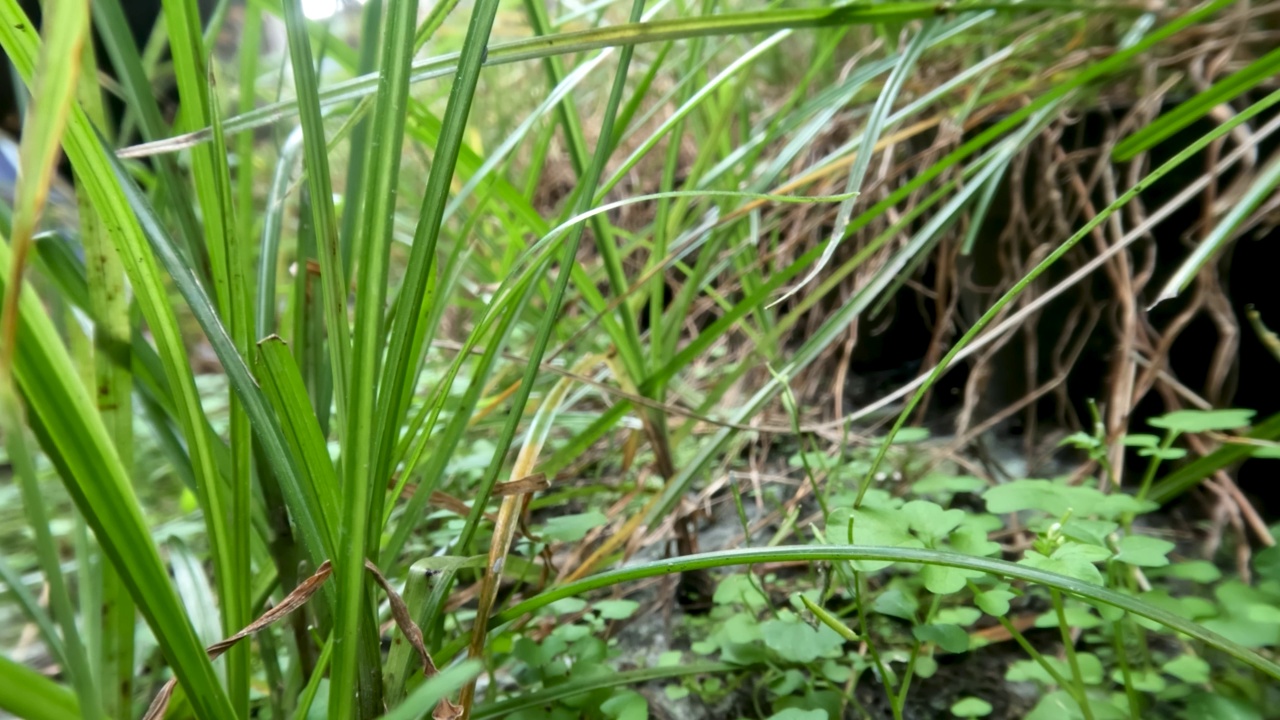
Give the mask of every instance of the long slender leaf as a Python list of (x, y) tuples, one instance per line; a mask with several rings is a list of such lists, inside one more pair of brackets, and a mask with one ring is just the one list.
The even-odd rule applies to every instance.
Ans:
[[(381, 500), (385, 495), (387, 475), (379, 461), (379, 447), (389, 422), (385, 410), (389, 393), (399, 400), (401, 382), (379, 385), (389, 256), (409, 84), (409, 71), (417, 6), (416, 0), (390, 0), (384, 16), (381, 70), (385, 77), (378, 94), (371, 126), (370, 152), (373, 156), (363, 183), (368, 192), (359, 226), (364, 238), (356, 244), (361, 250), (358, 260), (355, 325), (348, 390), (348, 421), (350, 429), (342, 443), (343, 494), (341, 504), (339, 560), (335, 567), (338, 601), (329, 710), (332, 720), (346, 720), (352, 716), (355, 701), (349, 689), (361, 683), (363, 708), (376, 707), (380, 700), (372, 688), (374, 668), (357, 666), (357, 657), (362, 645), (368, 653), (376, 650), (374, 632), (368, 621), (371, 608), (363, 564), (371, 554), (376, 557), (376, 538), (380, 537)], [(452, 174), (448, 142), (442, 142), (431, 170), (432, 179), (442, 173)], [(441, 188), (428, 180), (428, 201), (432, 193), (443, 194)], [(421, 295), (407, 307), (421, 308)], [(417, 313), (400, 313), (397, 322)], [(464, 91), (455, 83), (454, 98)], [(423, 250), (415, 243), (414, 254)], [(471, 97), (463, 93), (464, 105)]]
[(24, 720), (71, 720), (82, 717), (75, 696), (44, 676), (0, 654), (0, 709)]
[(1181, 264), (1160, 291), (1152, 305), (1171, 299), (1184, 291), (1201, 270), (1234, 235), (1238, 227), (1266, 200), (1272, 197), (1275, 190), (1280, 184), (1280, 154), (1269, 160), (1243, 194), (1234, 201), (1230, 209), (1196, 247), (1189, 257)]
[[(142, 238), (168, 272), (176, 288), (183, 296), (227, 374), (231, 387), (244, 403), (255, 436), (286, 494), (292, 519), (298, 529), (312, 561), (316, 566), (328, 558), (336, 530), (323, 524), (323, 515), (317, 507), (308, 504), (309, 493), (303, 489), (303, 483), (315, 481), (301, 473), (301, 461), (290, 452), (279, 423), (273, 414), (260, 388), (252, 376), (243, 357), (237, 350), (210, 299), (191, 268), (185, 264), (172, 239), (166, 234), (150, 204), (114, 158), (104, 155), (103, 160), (115, 174), (132, 222), (140, 225)], [(152, 256), (144, 250), (141, 256), (150, 260)]]
[(1275, 77), (1280, 70), (1280, 48), (1277, 48), (1235, 73), (1225, 78), (1146, 125), (1116, 145), (1112, 153), (1114, 159), (1121, 162), (1133, 159), (1137, 154), (1150, 149), (1206, 114), (1216, 106), (1229, 101), (1248, 91), (1262, 82)]
[(22, 497), (25, 513), (33, 531), (38, 559), (48, 585), (51, 609), (61, 629), (63, 658), (85, 718), (103, 718), (102, 706), (88, 652), (77, 623), (77, 617), (60, 562), (60, 551), (49, 524), (49, 516), (22, 420), (23, 412), (14, 383), (14, 356), (18, 349), (19, 300), (22, 295), (26, 259), (35, 229), (39, 224), (55, 171), (61, 140), (74, 99), (88, 32), (87, 9), (79, 0), (63, 0), (49, 4), (44, 40), (32, 83), (33, 99), (27, 110), (26, 129), (20, 146), (12, 242), (0, 315), (0, 421)]
[(1198, 624), (1132, 596), (1074, 578), (1007, 561), (928, 549), (847, 545), (824, 546), (786, 546), (738, 549), (684, 556), (606, 572), (553, 588), (508, 609), (494, 618), (495, 625), (511, 621), (561, 599), (645, 578), (719, 567), (790, 561), (831, 562), (870, 560), (959, 568), (996, 576), (1020, 580), (1053, 589), (1096, 605), (1117, 608), (1157, 623), (1186, 636), (1200, 641), (1275, 679), (1280, 680), (1280, 665)]
[[(935, 17), (941, 12), (976, 12), (987, 10), (1026, 12), (1049, 9), (1072, 10), (1078, 7), (1070, 2), (1037, 1), (1033, 2), (961, 2), (955, 3), (905, 2), (889, 5), (851, 4), (836, 8), (772, 10), (635, 23), (502, 43), (489, 48), (483, 65), (490, 66), (541, 59), (550, 55), (565, 55), (609, 47), (624, 47), (698, 37), (732, 36), (792, 29), (838, 27), (850, 25), (900, 22)], [(226, 132), (237, 132), (267, 125), (298, 113), (296, 102), (284, 101), (260, 108), (251, 114), (229, 119), (225, 125)], [(376, 92), (379, 82), (378, 75), (366, 75), (333, 86), (319, 94), (321, 105), (328, 105), (354, 101)], [(170, 140), (133, 146), (121, 152), (121, 157), (135, 157), (175, 151), (210, 140), (208, 132), (203, 130)], [(410, 80), (414, 83), (454, 73), (459, 55), (453, 53), (415, 62)], [(1137, 14), (1136, 8), (1128, 5), (1094, 6), (1095, 11), (1120, 15)], [(1215, 11), (1235, 0), (1215, 0)]]
[(303, 132), (303, 146), (307, 181), (310, 192), (311, 221), (316, 235), (321, 277), (323, 315), (329, 336), (328, 346), (339, 428), (346, 428), (347, 396), (347, 381), (350, 364), (351, 343), (347, 315), (348, 287), (339, 242), (328, 156), (314, 64), (304, 22), (300, 0), (284, 0), (283, 7), (294, 80)]
[[(166, 657), (184, 686), (190, 689), (198, 715), (208, 720), (231, 717), (232, 709), (173, 589), (111, 441), (89, 397), (76, 378), (76, 372), (38, 298), (31, 291), (24, 291), (19, 303), (21, 311), (14, 372), (30, 407), (30, 419), (44, 450), (54, 462), (68, 490), (161, 643)], [(0, 242), (0, 277), (7, 277), (12, 262), (7, 243)]]
[(475, 720), (506, 717), (515, 712), (545, 706), (557, 700), (567, 699), (601, 689), (640, 685), (644, 683), (702, 675), (726, 674), (741, 668), (727, 663), (701, 662), (663, 667), (648, 668), (603, 674), (595, 677), (573, 680), (505, 701), (477, 706), (471, 716)]

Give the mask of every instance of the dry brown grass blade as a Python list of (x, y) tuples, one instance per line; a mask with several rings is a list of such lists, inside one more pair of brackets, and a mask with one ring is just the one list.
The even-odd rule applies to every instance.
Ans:
[(631, 539), (652, 508), (661, 498), (661, 494), (654, 494), (652, 498), (637, 512), (633, 514), (619, 530), (608, 538), (594, 551), (571, 571), (556, 582), (561, 583), (573, 582), (582, 578), (591, 573), (600, 562), (611, 554), (619, 547)]
[(410, 644), (418, 654), (423, 664), (424, 673), (428, 678), (438, 674), (438, 670), (425, 646), (423, 635), (419, 628), (410, 616), (407, 606), (400, 595), (391, 585), (377, 567), (370, 561), (366, 559), (365, 566), (385, 592), (388, 598), (392, 616), (396, 624)]
[[(406, 604), (401, 596), (388, 581), (375, 564), (366, 558), (364, 567), (371, 573), (387, 595), (393, 619), (406, 639), (419, 655), (423, 668), (423, 674), (428, 678), (434, 677), (439, 671), (426, 647), (421, 630), (413, 620)], [(431, 715), (434, 720), (454, 720), (463, 716), (463, 709), (447, 698), (441, 698)]]
[[(434, 677), (439, 672), (426, 646), (420, 629), (412, 619), (407, 606), (400, 595), (372, 562), (366, 559), (365, 566), (385, 592), (388, 598), (392, 616), (397, 626), (414, 649), (418, 653), (423, 666), (423, 674), (429, 678)], [(440, 699), (431, 716), (435, 720), (455, 720), (463, 716), (463, 708), (445, 697)]]
[[(481, 582), (476, 617), (468, 650), (468, 657), (479, 658), (483, 652), (488, 620), (496, 599), (498, 586), (512, 542), (519, 527), (528, 494), (503, 497), (491, 539), (485, 575)], [(515, 462), (511, 475), (513, 483), (519, 484), (542, 475), (533, 471), (545, 440), (545, 432), (549, 430), (553, 415), (560, 406), (573, 383), (579, 375), (601, 362), (602, 356), (586, 355), (571, 367), (569, 375), (561, 378), (543, 399)], [(473, 681), (464, 686), (459, 700), (464, 712), (470, 711), (476, 686)]]
[[(301, 583), (277, 605), (269, 609), (240, 631), (206, 648), (207, 653), (211, 659), (216, 659), (241, 640), (269, 626), (305, 604), (323, 585), (332, 572), (331, 562), (325, 560), (314, 574)], [(166, 683), (148, 708), (142, 720), (158, 720), (164, 716), (177, 683), (176, 678)]]
[(520, 495), (526, 495), (550, 488), (550, 482), (545, 473), (539, 472), (525, 477), (497, 484), (491, 494), (496, 497), (504, 497)]

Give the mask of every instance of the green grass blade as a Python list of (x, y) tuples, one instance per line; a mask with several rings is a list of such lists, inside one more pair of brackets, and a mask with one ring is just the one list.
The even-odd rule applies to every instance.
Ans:
[[(423, 308), (437, 274), (436, 249), (468, 119), (496, 10), (496, 3), (483, 2), (474, 9), (464, 42), (464, 48), (451, 89), (450, 98), (435, 151), (403, 281), (396, 302), (402, 307)], [(379, 387), (379, 419), (374, 468), (380, 478), (387, 475), (391, 455), (398, 442), (399, 431), (407, 406), (407, 389), (414, 384), (410, 374), (419, 366), (419, 356), (425, 349), (421, 344), (419, 328), (426, 320), (425, 313), (401, 312), (395, 317), (387, 350), (387, 366)], [(380, 518), (385, 493), (379, 492), (372, 503)], [(408, 56), (404, 58), (403, 90), (407, 94), (408, 85)], [(372, 197), (376, 203), (380, 195), (378, 186), (374, 184)], [(373, 222), (381, 222), (380, 215), (372, 214)]]
[(566, 699), (597, 690), (609, 688), (633, 687), (657, 681), (702, 675), (727, 674), (742, 668), (728, 663), (712, 662), (700, 662), (687, 664), (607, 673), (594, 677), (571, 680), (548, 688), (526, 693), (506, 701), (477, 706), (471, 716), (475, 720), (507, 717), (513, 713), (543, 706), (550, 706), (554, 701)]
[[(250, 542), (253, 510), (252, 486), (253, 470), (252, 433), (241, 397), (233, 396), (230, 403), (231, 499), (227, 567), (236, 573), (236, 582), (221, 595), (224, 614), (231, 618), (231, 626), (223, 631), (235, 632), (253, 619), (250, 580), (252, 573)], [(248, 237), (237, 234), (237, 223), (233, 210), (227, 142), (221, 126), (220, 110), (217, 102), (211, 102), (210, 111), (214, 132), (212, 177), (197, 179), (197, 184), (214, 184), (221, 214), (221, 239), (225, 249), (225, 266), (215, 262), (215, 288), (221, 272), (225, 272), (229, 302), (224, 312), (238, 352), (247, 358), (254, 334), (253, 291), (248, 281), (251, 262)], [(250, 644), (242, 643), (226, 652), (230, 689), (243, 717), (249, 714)], [(208, 79), (212, 91), (214, 82), (212, 72)]]
[(495, 625), (512, 621), (558, 600), (579, 595), (588, 591), (646, 578), (712, 568), (788, 561), (839, 562), (870, 560), (959, 568), (1026, 582), (1057, 590), (1095, 605), (1117, 608), (1157, 623), (1218, 650), (1274, 679), (1280, 680), (1280, 665), (1196, 623), (1132, 596), (1070, 577), (1007, 561), (928, 549), (847, 545), (825, 546), (780, 546), (768, 548), (746, 548), (684, 556), (606, 572), (553, 588), (508, 609), (494, 618)]
[[(402, 152), (413, 38), (418, 4), (415, 0), (390, 0), (384, 14), (381, 65), (384, 81), (379, 90), (371, 123), (370, 160), (363, 183), (367, 192), (363, 203), (357, 266), (356, 313), (348, 391), (348, 431), (342, 437), (342, 491), (338, 554), (335, 564), (337, 608), (328, 715), (334, 720), (348, 720), (356, 707), (350, 688), (361, 687), (363, 710), (381, 703), (381, 697), (367, 697), (381, 680), (376, 668), (358, 665), (362, 645), (366, 652), (377, 651), (375, 629), (368, 624), (371, 613), (369, 586), (363, 564), (370, 555), (376, 558), (376, 547), (369, 540), (380, 536), (381, 500), (385, 496), (387, 478), (378, 461), (379, 445), (389, 418), (378, 412), (389, 391), (399, 398), (400, 385), (378, 384), (383, 353), (385, 303), (387, 294), (389, 252), (394, 220), (396, 191)], [(434, 178), (441, 170), (449, 149), (439, 147), (430, 174)], [(421, 296), (408, 307), (421, 308)], [(428, 181), (428, 193), (439, 192)], [(398, 322), (413, 312), (399, 314)]]
[(1180, 264), (1157, 296), (1152, 305), (1171, 299), (1185, 290), (1203, 268), (1234, 235), (1238, 227), (1265, 201), (1271, 198), (1280, 181), (1280, 157), (1272, 157), (1264, 166), (1245, 192), (1233, 202), (1231, 208), (1197, 246), (1188, 258)]
[(25, 513), (34, 535), (37, 557), (48, 584), (51, 610), (62, 631), (62, 648), (68, 674), (86, 718), (104, 717), (87, 650), (79, 631), (76, 612), (61, 568), (59, 547), (54, 539), (23, 422), (23, 408), (18, 396), (14, 362), (19, 340), (20, 302), (23, 297), (23, 278), (33, 235), (43, 213), (55, 170), (61, 141), (78, 82), (84, 44), (88, 36), (87, 7), (76, 0), (62, 0), (48, 5), (45, 32), (32, 84), (33, 99), (27, 109), (18, 161), (20, 169), (16, 183), (12, 246), (6, 246), (3, 272), (6, 276), (0, 320), (0, 423), (21, 493)]
[[(194, 0), (165, 0), (163, 7), (182, 110), (179, 121), (188, 129), (212, 127), (211, 142), (192, 150), (191, 171), (202, 220), (217, 306), (241, 354), (247, 349), (249, 306), (244, 279), (246, 268), (240, 245), (233, 237), (232, 202), (224, 136), (211, 93), (211, 75), (205, 59), (202, 25)], [(250, 622), (248, 584), (248, 486), (250, 479), (249, 429), (238, 397), (231, 400), (231, 486), (228, 493), (212, 457), (211, 440), (194, 421), (188, 439), (197, 481), (197, 495), (204, 513), (219, 595), (223, 634), (229, 636)], [(228, 685), (237, 718), (248, 716), (249, 671), (248, 647), (241, 645), (228, 651)]]
[[(838, 8), (775, 10), (678, 18), (620, 25), (497, 44), (490, 48), (484, 63), (486, 67), (583, 52), (609, 47), (623, 47), (701, 37), (735, 36), (756, 33), (768, 33), (788, 29), (840, 27), (851, 25), (909, 21), (934, 17), (942, 10), (958, 13), (991, 10), (1020, 13), (1048, 9), (1073, 10), (1079, 6), (1060, 2), (965, 2), (952, 4), (928, 2), (903, 2), (890, 5), (853, 4)], [(284, 101), (260, 108), (249, 115), (228, 119), (225, 126), (226, 132), (239, 132), (273, 123), (298, 113), (296, 102)], [(322, 106), (358, 100), (377, 91), (379, 80), (377, 75), (368, 75), (333, 85), (319, 94)], [(208, 141), (210, 132), (204, 130), (165, 141), (134, 146), (121, 152), (121, 158), (170, 152)], [(417, 82), (450, 75), (456, 70), (458, 54), (454, 53), (414, 62), (411, 80)], [(1138, 14), (1138, 10), (1125, 4), (1093, 7), (1094, 12), (1109, 12), (1119, 16)], [(1216, 12), (1236, 0), (1215, 0), (1211, 7)], [(1089, 67), (1108, 64), (1104, 61)]]
[[(340, 234), (341, 248), (341, 266), (350, 269), (353, 257), (358, 256), (361, 251), (356, 245), (361, 235), (358, 229), (358, 222), (363, 216), (362, 206), (365, 198), (364, 185), (365, 169), (369, 144), (369, 121), (361, 118), (351, 131), (344, 198), (344, 209), (341, 220)], [(365, 4), (362, 12), (360, 50), (356, 72), (360, 75), (370, 74), (376, 70), (380, 47), (379, 35), (383, 5), (383, 0), (374, 0)], [(433, 9), (433, 13), (444, 5), (440, 3)]]
[(76, 698), (56, 683), (37, 672), (13, 661), (4, 655), (0, 655), (0, 709), (22, 720), (72, 720), (82, 717)]
[(437, 675), (421, 684), (399, 705), (383, 716), (383, 720), (420, 720), (429, 716), (440, 700), (446, 698), (461, 687), (479, 675), (484, 666), (478, 661), (467, 661), (443, 670)]
[(1207, 89), (1154, 120), (1117, 144), (1112, 153), (1113, 159), (1120, 163), (1131, 160), (1138, 154), (1150, 149), (1205, 115), (1214, 107), (1232, 100), (1263, 82), (1273, 79), (1280, 71), (1280, 48), (1277, 48), (1235, 73), (1217, 82)]
[[(251, 112), (256, 104), (256, 85), (259, 73), (259, 57), (263, 54), (262, 39), (262, 14), (258, 8), (246, 6), (244, 12), (237, 83), (238, 104), (237, 109), (240, 114)], [(239, 222), (236, 229), (237, 236), (244, 242), (255, 234), (259, 213), (255, 205), (255, 138), (252, 132), (238, 134), (236, 141), (236, 204)], [(264, 332), (260, 308), (266, 292), (259, 275), (255, 299), (260, 307), (256, 309), (252, 337), (260, 338), (272, 330)], [(268, 300), (273, 310), (276, 298), (273, 291)], [(273, 273), (271, 278), (273, 290), (275, 277)]]
[[(294, 499), (306, 497), (301, 484), (306, 481), (301, 472), (301, 462), (290, 452), (279, 423), (224, 326), (217, 312), (191, 268), (184, 263), (173, 241), (165, 232), (149, 203), (115, 159), (102, 156), (107, 168), (115, 172), (122, 196), (121, 200), (133, 223), (141, 225), (140, 240), (149, 244), (156, 257), (169, 273), (175, 287), (183, 297), (221, 363), (233, 390), (243, 402), (256, 438), (288, 497)], [(326, 536), (335, 537), (334, 528), (325, 526), (307, 504), (290, 505), (290, 512), (314, 567), (329, 557), (325, 549), (332, 546)], [(151, 260), (152, 256), (143, 248), (141, 257)], [(191, 382), (188, 373), (182, 384)]]
[[(166, 659), (193, 698), (198, 716), (207, 720), (232, 717), (232, 709), (173, 589), (123, 469), (93, 404), (78, 380), (74, 368), (37, 296), (25, 290), (20, 300), (19, 338), (16, 349), (15, 374), (27, 400), (30, 420), (45, 452), (52, 459), (69, 491), (163, 647)], [(0, 243), (0, 277), (7, 277), (12, 262), (7, 243)]]
[[(274, 335), (258, 342), (259, 379), (266, 395), (276, 412), (294, 455), (302, 460), (309, 480), (302, 484), (305, 497), (293, 499), (291, 505), (303, 503), (320, 521), (322, 527), (336, 527), (340, 511), (337, 493), (339, 482), (326, 443), (311, 406), (296, 361), (283, 341)], [(334, 547), (326, 547), (329, 553), (335, 552)]]
[[(123, 467), (131, 476), (134, 472), (133, 391), (130, 356), (133, 331), (124, 267), (91, 203), (84, 196), (79, 196), (80, 239), (84, 250), (88, 308), (94, 320), (93, 378), (89, 386)], [(136, 609), (117, 573), (103, 557), (95, 574), (101, 594), (96, 603), (82, 600), (82, 606), (103, 608), (101, 613), (93, 615), (91, 627), (98, 627), (99, 646), (94, 653), (105, 715), (123, 720), (131, 720), (134, 677), (136, 626)], [(106, 115), (91, 44), (83, 50), (85, 71), (79, 80), (80, 103), (96, 124), (107, 126)], [(83, 521), (77, 521), (77, 528), (84, 529)]]
[(316, 236), (316, 254), (320, 264), (323, 314), (329, 339), (328, 345), (339, 429), (346, 431), (347, 389), (351, 343), (347, 312), (348, 288), (339, 242), (326, 140), (318, 93), (318, 86), (314, 62), (302, 12), (300, 0), (284, 0), (283, 7), (294, 81), (303, 132), (304, 163), (310, 195), (311, 222)]
[[(138, 123), (138, 129), (144, 141), (154, 141), (169, 137), (170, 131), (162, 116), (154, 91), (145, 71), (120, 0), (92, 0), (91, 7), (94, 23), (106, 55), (118, 77), (128, 108)], [(194, 211), (194, 203), (174, 157), (164, 157), (156, 163), (161, 187), (174, 201), (169, 206), (177, 223), (182, 250), (203, 280), (210, 280), (207, 251)]]
[[(290, 133), (281, 147), (269, 189), (266, 195), (263, 216), (263, 226), (259, 251), (257, 279), (258, 287), (255, 328), (259, 339), (278, 332), (276, 313), (277, 307), (277, 276), (279, 269), (281, 236), (291, 176), (296, 169), (303, 138), (301, 127)], [(300, 250), (298, 254), (299, 267), (306, 267)], [(307, 282), (305, 274), (301, 274), (297, 282), (301, 284)]]

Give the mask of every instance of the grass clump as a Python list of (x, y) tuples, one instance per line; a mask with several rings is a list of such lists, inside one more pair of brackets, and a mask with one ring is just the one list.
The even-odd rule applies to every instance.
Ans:
[[(23, 503), (22, 529), (0, 528), (0, 578), (22, 627), (0, 654), (0, 709), (25, 717), (639, 717), (701, 706), (741, 717), (983, 717), (1019, 711), (1005, 685), (1040, 689), (1027, 717), (1140, 717), (1150, 713), (1260, 712), (1274, 702), (1276, 574), (1270, 548), (1250, 557), (1247, 535), (1233, 576), (1160, 536), (1161, 504), (1210, 479), (1258, 543), (1273, 544), (1269, 528), (1223, 471), (1234, 461), (1272, 452), (1279, 426), (1248, 411), (1164, 409), (1150, 434), (1128, 427), (1142, 397), (1182, 387), (1158, 370), (1181, 326), (1155, 327), (1137, 299), (1177, 302), (1193, 278), (1212, 285), (1211, 258), (1265, 214), (1277, 175), (1262, 164), (1153, 295), (1128, 249), (1199, 190), (1147, 212), (1141, 194), (1209, 152), (1219, 173), (1265, 139), (1277, 99), (1268, 17), (1227, 0), (1176, 8), (1049, 2), (926, 2), (754, 7), (734, 2), (569, 5), (374, 1), (334, 22), (307, 18), (305, 2), (221, 4), (206, 27), (195, 3), (169, 0), (147, 49), (121, 43), (121, 3), (94, 0), (101, 58), (84, 22), (48, 22), (40, 36), (13, 0), (0, 0), (0, 43), (33, 96), (20, 146), (22, 169), (0, 243), (4, 436), (14, 479), (0, 484), (0, 504)], [(1000, 478), (975, 466), (969, 442), (1062, 389), (1074, 359), (998, 408), (982, 400), (997, 350), (1024, 321), (1079, 280), (1063, 268), (1108, 263), (1107, 330), (1124, 343), (1093, 414), (1079, 421), (1079, 397), (1060, 404), (1081, 469), (1052, 479)], [(865, 402), (845, 396), (850, 368), (884, 317), (901, 327), (908, 299), (931, 304), (912, 370)], [(1133, 108), (1109, 129), (1088, 172), (1053, 144), (1045, 181), (1059, 204), (1047, 211), (1009, 187), (1073, 112), (1118, 100)], [(919, 686), (998, 644), (1019, 648), (996, 689), (924, 696)], [(948, 446), (932, 438), (940, 379), (969, 357)], [(44, 207), (60, 151), (75, 182), (74, 213)], [(109, 62), (129, 111), (112, 118), (95, 70)], [(1221, 289), (1202, 289), (1179, 312), (1223, 317)], [(149, 87), (172, 78), (182, 107), (169, 125)], [(1103, 312), (1079, 299), (1081, 343), (1054, 360), (1077, 357)], [(1004, 267), (980, 292), (962, 282), (962, 263)], [(658, 648), (637, 631), (660, 616), (676, 643)], [(86, 3), (59, 0), (45, 17), (87, 19)], [(1156, 120), (1159, 101), (1175, 90), (1190, 98)], [(283, 34), (283, 53), (263, 51), (273, 26)], [(1226, 53), (1227, 28), (1246, 28)]]

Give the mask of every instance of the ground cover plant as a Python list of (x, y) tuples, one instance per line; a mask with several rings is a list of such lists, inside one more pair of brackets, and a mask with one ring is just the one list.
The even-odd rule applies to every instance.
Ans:
[[(27, 91), (0, 226), (0, 405), (6, 474), (0, 480), (0, 711), (24, 718), (889, 717), (1266, 717), (1277, 702), (1280, 572), (1267, 489), (1244, 481), (1274, 471), (1280, 414), (1269, 382), (1280, 348), (1266, 324), (1280, 313), (1258, 246), (1275, 239), (1278, 7), (1229, 0), (1163, 5), (1057, 2), (497, 2), (165, 2), (150, 39), (132, 44), (123, 0), (48, 0), (38, 28), (15, 0), (0, 0), (0, 44)], [(156, 98), (172, 85), (178, 107)]]

